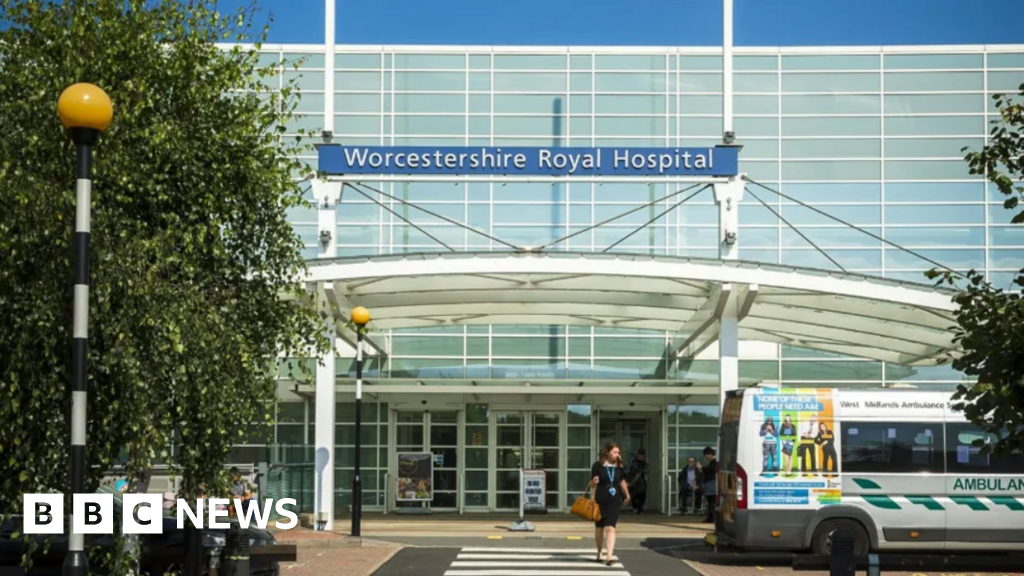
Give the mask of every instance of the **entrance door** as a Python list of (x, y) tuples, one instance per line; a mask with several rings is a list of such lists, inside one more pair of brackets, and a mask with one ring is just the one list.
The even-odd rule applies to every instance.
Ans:
[(458, 443), (458, 411), (421, 412), (417, 411), (403, 411), (396, 414), (395, 423), (395, 447), (391, 457), (394, 462), (397, 453), (431, 453), (433, 457), (433, 477), (432, 481), (433, 497), (432, 502), (401, 502), (395, 504), (399, 508), (418, 508), (425, 507), (434, 510), (456, 510), (459, 478)]
[[(404, 411), (395, 413), (394, 428), (394, 452), (389, 455), (390, 460), (389, 467), (393, 474), (397, 474), (396, 464), (397, 460), (396, 453), (420, 453), (424, 451), (425, 437), (425, 413), (421, 411)], [(403, 501), (394, 503), (396, 508), (424, 508), (429, 503), (419, 502)], [(394, 499), (397, 492), (397, 479), (394, 492), (389, 496)]]
[(561, 413), (532, 413), (531, 418), (531, 430), (528, 436), (531, 459), (530, 468), (545, 470), (545, 489), (546, 506), (548, 511), (556, 511), (562, 509), (560, 497), (560, 471), (563, 458), (563, 451), (561, 433)]
[(648, 442), (648, 420), (614, 420), (606, 421), (602, 419), (600, 423), (600, 449), (610, 442), (616, 442), (620, 447), (623, 461), (628, 464), (640, 448), (650, 451), (650, 446)]
[(559, 412), (492, 412), (494, 448), (495, 491), (491, 509), (506, 511), (519, 511), (521, 495), (521, 472), (523, 468), (544, 470), (546, 483), (545, 498), (548, 511), (562, 510), (560, 495), (562, 491), (561, 483), (565, 453), (562, 426), (563, 415)]
[(520, 474), (524, 463), (523, 458), (525, 446), (525, 414), (520, 412), (493, 412), (492, 416), (493, 436), (496, 448), (492, 453), (495, 460), (493, 468), (495, 472), (495, 490), (493, 494), (494, 499), (491, 505), (492, 509), (503, 510), (518, 510), (521, 490), (520, 485)]
[(429, 430), (427, 451), (431, 452), (434, 458), (433, 475), (433, 499), (430, 507), (434, 510), (455, 510), (458, 506), (459, 479), (458, 446), (458, 411), (435, 411), (427, 413)]
[(663, 460), (664, 444), (659, 433), (663, 419), (659, 415), (653, 414), (646, 418), (641, 414), (626, 415), (615, 418), (608, 418), (602, 414), (599, 421), (599, 450), (610, 442), (618, 443), (624, 465), (629, 466), (640, 449), (645, 449), (648, 466), (648, 478), (645, 511), (665, 511), (663, 500), (664, 485), (663, 476)]

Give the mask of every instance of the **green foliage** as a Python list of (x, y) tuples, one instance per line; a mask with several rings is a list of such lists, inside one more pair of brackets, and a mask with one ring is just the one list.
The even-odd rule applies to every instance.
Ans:
[[(963, 349), (963, 354), (953, 358), (952, 367), (979, 380), (977, 385), (958, 385), (954, 407), (963, 411), (972, 423), (1001, 439), (985, 449), (1000, 452), (1024, 449), (1024, 299), (1018, 291), (1024, 286), (1024, 270), (1018, 271), (1013, 292), (988, 284), (981, 273), (972, 270), (963, 275), (948, 271), (933, 270), (927, 275), (941, 283), (959, 288), (953, 299), (958, 306), (955, 339)], [(1002, 118), (993, 122), (988, 143), (982, 150), (968, 152), (965, 158), (972, 174), (984, 175), (1005, 197), (1004, 208), (1016, 211), (1010, 219), (1013, 224), (1024, 223), (1024, 211), (1017, 211), (1024, 193), (1024, 161), (1020, 158), (1024, 152), (1024, 107), (1016, 97), (995, 94), (994, 99)]]
[[(0, 514), (20, 512), (22, 493), (68, 489), (72, 275), (71, 242), (75, 218), (75, 152), (56, 115), (56, 102), (63, 89), (76, 82), (91, 82), (106, 90), (114, 103), (114, 121), (95, 149), (92, 215), (88, 433), (89, 491), (120, 455), (130, 479), (139, 478), (158, 461), (168, 461), (181, 472), (184, 496), (196, 496), (202, 483), (210, 494), (229, 486), (222, 464), (253, 422), (271, 420), (266, 406), (276, 398), (276, 356), (310, 356), (310, 346), (322, 346), (315, 314), (280, 297), (297, 289), (304, 270), (299, 241), (286, 220), (286, 211), (305, 202), (294, 176), (310, 170), (293, 156), (309, 149), (304, 140), (282, 137), (298, 98), (292, 85), (276, 91), (276, 68), (261, 68), (257, 51), (266, 31), (253, 27), (253, 9), (220, 15), (213, 0), (64, 0), (0, 0), (0, 398)], [(274, 92), (264, 86), (273, 77)]]

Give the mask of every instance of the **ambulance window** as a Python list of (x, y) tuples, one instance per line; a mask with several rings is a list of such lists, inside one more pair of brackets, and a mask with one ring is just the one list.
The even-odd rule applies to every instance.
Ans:
[(1024, 455), (1017, 451), (1006, 454), (983, 453), (984, 448), (995, 444), (997, 437), (967, 423), (947, 424), (946, 458), (948, 473), (963, 473), (982, 472), (993, 474), (1024, 474)]
[(846, 422), (842, 427), (841, 449), (842, 473), (942, 473), (944, 469), (942, 443), (942, 427), (941, 423), (919, 422), (891, 423), (869, 422)]

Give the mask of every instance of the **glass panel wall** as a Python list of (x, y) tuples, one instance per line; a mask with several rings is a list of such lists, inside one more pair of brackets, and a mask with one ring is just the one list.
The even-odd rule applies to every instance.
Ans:
[(695, 464), (701, 466), (706, 462), (703, 455), (704, 447), (717, 446), (717, 434), (720, 411), (716, 397), (694, 397), (695, 404), (677, 405), (669, 405), (667, 413), (668, 439), (668, 466), (670, 475), (674, 479), (669, 497), (669, 509), (674, 512), (680, 510), (679, 478), (689, 459), (695, 459)]
[(552, 511), (561, 509), (559, 502), (561, 463), (564, 457), (564, 451), (562, 439), (561, 413), (532, 413), (531, 442), (531, 457), (530, 468), (544, 470), (546, 483), (545, 496), (547, 509)]
[[(1024, 79), (1024, 54), (979, 49), (956, 52), (887, 53), (769, 54), (736, 52), (735, 122), (744, 172), (793, 198), (953, 268), (978, 268), (1004, 288), (1023, 261), (1024, 238), (1002, 207), (1003, 198), (962, 163), (963, 148), (983, 145), (992, 119), (991, 93), (1015, 89)], [(337, 53), (334, 94), (325, 94), (323, 53), (266, 51), (263, 62), (281, 68), (267, 83), (276, 89), (293, 80), (301, 93), (300, 116), (288, 128), (321, 128), (327, 102), (334, 102), (336, 138), (353, 145), (704, 146), (718, 142), (721, 128), (721, 56), (673, 51), (663, 53), (567, 54), (416, 51), (385, 48)], [(552, 250), (601, 251), (653, 220), (613, 250), (646, 254), (717, 258), (717, 211), (708, 191), (655, 219), (672, 205), (672, 186), (612, 183), (366, 183), (401, 200), (366, 191), (385, 208), (348, 189), (337, 208), (337, 257), (447, 250), (437, 240), (459, 251), (508, 250), (507, 246), (404, 205), (402, 199), (511, 243), (536, 245), (552, 241), (637, 207), (634, 214), (556, 244)], [(716, 360), (661, 361), (666, 333), (571, 326), (472, 326), (393, 331), (391, 356), (366, 370), (381, 378), (634, 379), (715, 377)], [(774, 358), (741, 359), (741, 376), (790, 384), (868, 387), (901, 381), (948, 389), (965, 378), (948, 368), (909, 367), (779, 346)], [(791, 201), (758, 189), (758, 196), (848, 270), (920, 283), (929, 264)], [(486, 506), (489, 489), (505, 507), (515, 508), (518, 498), (506, 475), (487, 479), (485, 462), (519, 456), (527, 437), (512, 438), (514, 424), (501, 424), (504, 435), (467, 411), (464, 434), (465, 506)], [(741, 259), (834, 269), (834, 265), (752, 196), (740, 205)], [(565, 423), (566, 499), (579, 490), (574, 476), (584, 472), (585, 424), (574, 424), (571, 410)], [(309, 257), (318, 254), (317, 209), (311, 205), (290, 209), (288, 216)], [(273, 442), (285, 446), (306, 440), (293, 405), (280, 415)], [(672, 470), (680, 468), (683, 446), (699, 446), (701, 432), (676, 423)], [(266, 438), (237, 448), (237, 461), (258, 459)], [(381, 447), (388, 430), (377, 413), (373, 443), (366, 448)], [(338, 489), (348, 491), (349, 479), (339, 473)], [(426, 436), (414, 443), (420, 451), (431, 447)], [(304, 58), (298, 71), (281, 63)], [(315, 168), (315, 149), (301, 158)], [(388, 464), (377, 453), (376, 472)]]
[[(427, 436), (426, 429), (426, 424), (427, 413), (420, 411), (400, 411), (395, 414), (395, 453), (418, 453), (423, 452)], [(424, 502), (396, 502), (395, 505), (400, 508), (424, 508)]]
[(429, 450), (432, 454), (434, 459), (434, 471), (433, 475), (434, 487), (433, 500), (430, 507), (434, 509), (453, 509), (457, 508), (459, 473), (458, 453), (459, 439), (458, 412), (454, 411), (438, 411), (428, 413), (429, 419)]
[(566, 411), (566, 465), (567, 473), (565, 506), (570, 507), (576, 499), (581, 495), (590, 479), (590, 468), (596, 458), (594, 451), (592, 424), (592, 406), (584, 404), (570, 404)]
[(464, 507), (468, 509), (477, 508), (487, 508), (490, 482), (488, 471), (491, 451), (488, 404), (470, 404), (466, 406), (464, 425), (464, 485), (463, 489)]
[(496, 454), (495, 470), (496, 474), (495, 495), (495, 508), (507, 510), (518, 510), (520, 503), (520, 473), (523, 463), (525, 425), (524, 414), (517, 412), (500, 412), (494, 414), (493, 422), (495, 434)]
[[(363, 402), (362, 406), (361, 447), (361, 472), (363, 505), (375, 507), (384, 505), (384, 483), (387, 470), (388, 421), (388, 407), (387, 403)], [(336, 511), (351, 504), (351, 491), (355, 462), (355, 403), (336, 403), (335, 458)], [(311, 439), (315, 438), (313, 426), (311, 422), (309, 435)], [(314, 403), (310, 401), (310, 413), (315, 414)]]
[[(294, 80), (303, 98), (296, 127), (319, 128), (326, 97), (335, 99), (336, 135), (350, 144), (417, 145), (708, 145), (719, 138), (721, 107), (721, 56), (684, 53), (544, 54), (461, 53), (383, 49), (337, 53), (335, 95), (324, 94), (323, 53), (265, 51), (263, 63), (278, 66), (280, 74), (266, 81), (276, 88)], [(967, 173), (960, 148), (979, 146), (985, 140), (991, 92), (1016, 89), (1021, 82), (1020, 55), (979, 49), (969, 53), (913, 52), (894, 54), (746, 54), (738, 48), (736, 59), (736, 129), (744, 147), (742, 169), (766, 183), (783, 187), (876, 184), (880, 191), (869, 219), (888, 238), (888, 227), (902, 224), (900, 202), (918, 202), (905, 210), (937, 226), (968, 222), (949, 222), (940, 213), (950, 208), (964, 215), (985, 213), (984, 198), (903, 200), (896, 187), (904, 182), (935, 182), (939, 186), (983, 180)], [(451, 216), (498, 237), (525, 244), (548, 241), (600, 220), (610, 211), (624, 211), (648, 200), (645, 186), (624, 187), (620, 199), (608, 200), (603, 184), (536, 185), (537, 198), (487, 183), (469, 187), (436, 186), (411, 201), (453, 202)], [(377, 254), (441, 249), (438, 243), (359, 195), (344, 197), (338, 216), (350, 214), (360, 224), (339, 235), (338, 255)], [(688, 201), (688, 210), (674, 210), (618, 248), (647, 253), (714, 257), (714, 246), (699, 238), (698, 227), (716, 225), (710, 196)], [(847, 269), (921, 281), (922, 266), (891, 257), (878, 246), (865, 247), (825, 243), (824, 247)], [(762, 231), (748, 233), (759, 242), (745, 251), (745, 258), (834, 268), (832, 261), (785, 245), (786, 226), (778, 221), (756, 222), (746, 218), (743, 226), (772, 226), (777, 230), (774, 241)], [(429, 233), (457, 250), (504, 250), (502, 245), (435, 219)], [(557, 249), (598, 251), (628, 233), (629, 223), (620, 221), (621, 231), (612, 226), (562, 243)], [(311, 254), (316, 249), (315, 216), (311, 210), (293, 210), (292, 221)], [(1013, 269), (986, 253), (954, 262), (957, 267), (977, 266), (996, 274)], [(382, 191), (401, 195), (409, 185), (385, 184)], [(828, 204), (851, 197), (835, 196), (811, 201)], [(408, 210), (393, 200), (381, 198), (388, 207)], [(968, 206), (945, 206), (945, 202), (972, 203)], [(843, 205), (828, 209), (842, 217)], [(759, 203), (750, 200), (748, 209), (757, 212)], [(986, 226), (985, 218), (971, 218), (971, 222)], [(298, 71), (286, 63), (301, 61)], [(502, 207), (504, 195), (514, 204)], [(658, 195), (669, 191), (656, 185)]]

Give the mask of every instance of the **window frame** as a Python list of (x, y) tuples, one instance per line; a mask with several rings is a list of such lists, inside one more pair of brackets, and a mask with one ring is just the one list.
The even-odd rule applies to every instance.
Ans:
[[(1024, 471), (1024, 454), (1020, 453), (1005, 455), (988, 454), (988, 463), (973, 466), (959, 462), (958, 455), (960, 443), (960, 435), (965, 432), (974, 432), (989, 438), (995, 435), (986, 432), (969, 422), (946, 422), (947, 430), (944, 441), (944, 446), (947, 474), (966, 475), (972, 474), (995, 475), (1009, 475), (1020, 476)], [(973, 456), (981, 456), (975, 452)], [(968, 445), (969, 450), (974, 448)]]
[[(840, 470), (842, 474), (946, 474), (945, 449), (945, 421), (887, 421), (868, 419), (840, 420)], [(866, 427), (882, 430), (889, 428), (897, 430), (894, 440), (887, 437), (880, 444), (885, 447), (883, 454), (888, 454), (886, 461), (877, 459), (854, 461), (850, 461), (850, 431)], [(897, 447), (901, 439), (900, 428), (919, 427), (915, 437), (929, 427), (932, 431), (931, 455), (929, 464), (914, 464), (912, 458), (902, 459), (897, 457)], [(912, 454), (915, 444), (905, 444)], [(879, 469), (880, 465), (888, 468)]]

